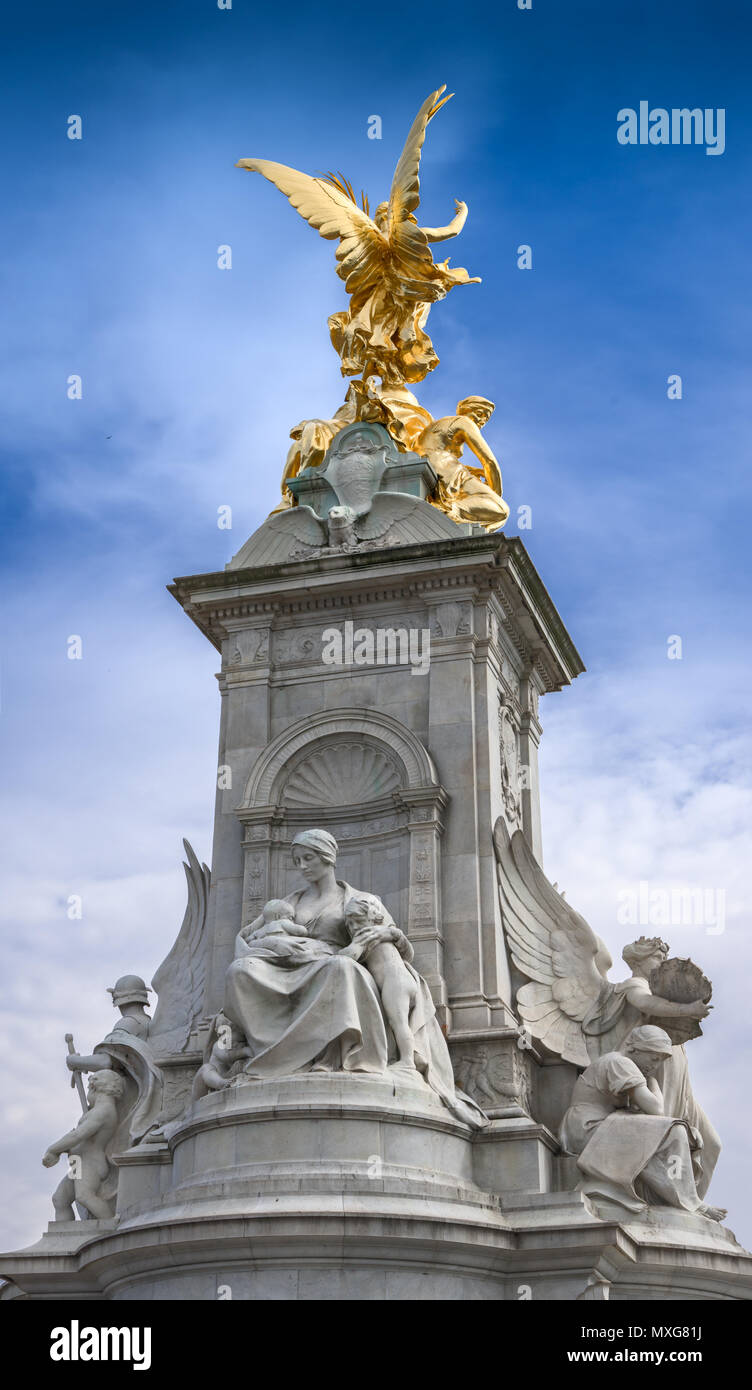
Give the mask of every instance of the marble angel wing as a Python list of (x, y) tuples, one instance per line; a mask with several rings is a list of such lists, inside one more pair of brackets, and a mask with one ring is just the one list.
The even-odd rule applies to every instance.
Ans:
[(236, 569), (281, 563), (300, 547), (317, 548), (327, 544), (327, 527), (309, 506), (299, 505), (271, 515), (249, 539), (231, 560), (231, 568)]
[(419, 499), (405, 495), (394, 493), (378, 493), (373, 496), (368, 512), (354, 521), (355, 534), (362, 540), (375, 540), (385, 535), (397, 521), (407, 521), (421, 504)]
[(352, 191), (343, 179), (334, 177), (314, 177), (273, 161), (251, 158), (238, 160), (236, 167), (259, 173), (287, 197), (292, 206), (325, 239), (341, 241), (336, 253), (338, 275), (344, 280), (348, 294), (367, 294), (379, 279), (388, 250), (388, 240), (366, 211), (356, 204)]
[(612, 963), (609, 951), (582, 916), (573, 910), (547, 879), (520, 830), (510, 836), (504, 818), (498, 818), (493, 833), (503, 922), (512, 958), (519, 971), (530, 981), (518, 991), (517, 1002), (520, 1015), (533, 1036), (565, 1060), (586, 1067), (590, 1061), (581, 1024), (597, 999), (611, 988), (606, 974)]
[(157, 1053), (179, 1052), (185, 1048), (192, 1030), (201, 1015), (207, 960), (207, 945), (205, 930), (211, 876), (208, 867), (200, 863), (189, 842), (182, 840), (188, 862), (184, 864), (188, 889), (188, 900), (182, 925), (173, 947), (154, 975), (151, 985), (159, 997), (148, 1037), (150, 1047)]
[(374, 495), (369, 512), (355, 520), (353, 530), (360, 541), (374, 541), (383, 540), (391, 545), (416, 543), (457, 536), (458, 530), (456, 523), (434, 507), (408, 494), (384, 492)]

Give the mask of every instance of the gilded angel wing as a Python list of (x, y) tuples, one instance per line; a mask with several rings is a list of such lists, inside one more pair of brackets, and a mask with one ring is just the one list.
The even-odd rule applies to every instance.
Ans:
[(413, 123), (394, 174), (389, 202), (389, 229), (404, 220), (419, 206), (420, 185), (419, 178), (421, 153), (428, 124), (442, 106), (452, 98), (453, 94), (442, 96), (446, 89), (446, 83), (429, 95), (422, 105)]
[(192, 1030), (201, 1015), (206, 971), (207, 941), (204, 934), (211, 877), (209, 867), (200, 864), (189, 842), (183, 841), (188, 863), (184, 863), (188, 889), (188, 900), (181, 929), (171, 950), (152, 978), (152, 988), (157, 992), (158, 1000), (148, 1037), (149, 1044), (158, 1054), (183, 1051)]
[(572, 909), (546, 878), (520, 830), (511, 836), (502, 817), (498, 819), (493, 832), (503, 922), (514, 964), (530, 982), (518, 991), (517, 1002), (520, 1015), (534, 1037), (565, 1060), (585, 1067), (591, 1062), (580, 1023), (600, 995), (610, 987), (606, 974), (612, 963), (609, 951), (582, 916)]
[(388, 234), (391, 248), (408, 262), (418, 262), (413, 271), (419, 273), (421, 266), (433, 266), (433, 259), (427, 238), (412, 214), (419, 205), (420, 195), (420, 159), (428, 123), (453, 94), (442, 96), (446, 89), (445, 83), (425, 99), (413, 123), (394, 174), (389, 203)]
[(235, 166), (260, 174), (284, 194), (295, 209), (323, 238), (333, 240), (339, 238), (340, 244), (336, 253), (338, 275), (345, 281), (347, 292), (353, 295), (378, 278), (388, 252), (388, 242), (373, 220), (335, 181), (302, 173), (284, 165), (266, 159), (240, 159)]

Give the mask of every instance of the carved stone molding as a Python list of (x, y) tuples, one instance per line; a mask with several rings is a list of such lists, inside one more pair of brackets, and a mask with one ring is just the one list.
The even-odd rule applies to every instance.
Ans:
[(522, 808), (520, 762), (520, 731), (514, 712), (506, 701), (502, 700), (499, 705), (499, 733), (501, 785), (505, 815), (509, 824), (515, 829), (522, 824)]
[(169, 588), (200, 629), (219, 647), (239, 618), (254, 626), (264, 618), (278, 627), (309, 615), (313, 623), (323, 614), (355, 616), (352, 605), (359, 611), (376, 604), (381, 608), (413, 601), (486, 603), (492, 599), (504, 644), (535, 670), (542, 691), (560, 689), (585, 668), (520, 538), (500, 536), (461, 536), (455, 539), (416, 544), (360, 555), (342, 555), (318, 559), (315, 574), (307, 573), (305, 587), (295, 583), (296, 564), (229, 571), (179, 578)]

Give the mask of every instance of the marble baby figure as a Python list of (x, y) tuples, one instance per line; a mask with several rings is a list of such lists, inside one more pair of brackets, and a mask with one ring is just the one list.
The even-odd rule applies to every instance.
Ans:
[(405, 941), (404, 934), (390, 920), (380, 900), (371, 894), (361, 894), (353, 897), (346, 903), (345, 924), (352, 937), (352, 942), (342, 953), (362, 962), (378, 986), (385, 1016), (394, 1036), (398, 1052), (398, 1061), (392, 1065), (401, 1069), (415, 1070), (415, 1039), (410, 1024), (410, 1015), (417, 999), (418, 985), (413, 975), (406, 967), (398, 943)]
[(124, 1081), (121, 1075), (109, 1068), (94, 1072), (88, 1087), (89, 1109), (74, 1128), (49, 1146), (42, 1159), (45, 1168), (55, 1166), (63, 1152), (69, 1154), (69, 1171), (59, 1184), (52, 1197), (57, 1221), (75, 1221), (73, 1202), (78, 1202), (95, 1219), (109, 1219), (114, 1213), (114, 1202), (111, 1194), (105, 1191), (112, 1169), (105, 1149), (115, 1133), (118, 1122), (117, 1102), (124, 1093)]
[(320, 956), (332, 954), (332, 948), (325, 942), (310, 936), (306, 926), (294, 921), (295, 908), (291, 902), (281, 899), (270, 899), (263, 908), (260, 916), (240, 932), (240, 939), (246, 943), (246, 955), (282, 963), (286, 961), (295, 962)]
[(205, 1051), (203, 1064), (195, 1076), (192, 1089), (192, 1100), (197, 1101), (212, 1091), (219, 1090), (229, 1085), (231, 1068), (239, 1059), (251, 1057), (251, 1050), (245, 1043), (242, 1033), (220, 1012), (214, 1020)]

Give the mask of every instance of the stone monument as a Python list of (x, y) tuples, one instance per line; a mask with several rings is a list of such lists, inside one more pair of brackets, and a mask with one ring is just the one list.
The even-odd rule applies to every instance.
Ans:
[(696, 1046), (711, 987), (693, 962), (669, 961), (665, 942), (642, 938), (623, 951), (632, 976), (612, 983), (608, 949), (543, 874), (538, 767), (540, 698), (572, 682), (585, 668), (521, 541), (499, 531), (508, 516), (498, 463), (481, 432), (494, 406), (475, 396), (435, 421), (410, 391), (438, 361), (425, 327), (431, 305), (472, 277), (433, 259), (430, 246), (460, 232), (468, 211), (462, 202), (444, 229), (418, 225), (419, 157), (429, 122), (447, 99), (440, 88), (421, 107), (397, 167), (389, 200), (371, 214), (340, 175), (316, 179), (262, 159), (239, 161), (275, 184), (323, 237), (338, 240), (337, 263), (350, 303), (328, 321), (349, 387), (336, 415), (295, 425), (277, 507), (221, 572), (177, 578), (170, 591), (221, 656), (218, 774), (211, 874), (186, 843), (188, 906), (177, 940), (154, 977), (155, 1009), (139, 976), (123, 977), (111, 991), (121, 1019), (90, 1055), (68, 1051), (85, 1115), (43, 1158), (48, 1166), (68, 1152), (70, 1168), (54, 1195), (55, 1217), (36, 1246), (0, 1258), (6, 1298), (318, 1300), (739, 1299), (752, 1295), (752, 1262), (706, 1197), (720, 1143), (690, 1086), (685, 1045)]

